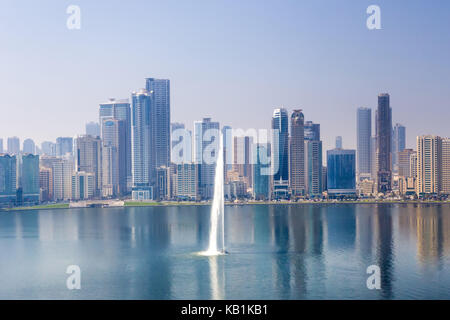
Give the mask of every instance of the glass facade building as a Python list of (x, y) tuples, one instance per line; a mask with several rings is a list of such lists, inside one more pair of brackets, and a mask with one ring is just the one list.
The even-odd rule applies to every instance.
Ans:
[(257, 200), (265, 200), (269, 199), (270, 183), (269, 179), (270, 175), (270, 145), (266, 144), (255, 144), (253, 154), (254, 159), (253, 162), (253, 197)]
[(16, 201), (16, 181), (17, 177), (16, 172), (16, 156), (12, 156), (7, 154), (2, 154), (0, 157), (0, 206), (13, 206)]
[(140, 91), (132, 93), (132, 161), (133, 179), (132, 198), (135, 200), (146, 200), (153, 199), (153, 186), (155, 178), (155, 166), (152, 139), (152, 123), (151, 119), (152, 97), (150, 93), (145, 89), (141, 89)]
[(21, 182), (23, 201), (24, 204), (38, 204), (40, 197), (39, 171), (39, 155), (27, 154), (22, 156), (21, 175)]
[(356, 160), (356, 154), (355, 150), (335, 149), (327, 151), (327, 182), (328, 196), (331, 197), (347, 196), (356, 195), (356, 172), (355, 168)]

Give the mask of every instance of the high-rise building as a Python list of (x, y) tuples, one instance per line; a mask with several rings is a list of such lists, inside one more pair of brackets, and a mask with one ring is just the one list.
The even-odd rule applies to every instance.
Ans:
[(53, 173), (52, 169), (47, 167), (42, 166), (40, 167), (39, 178), (39, 182), (40, 192), (41, 198), (39, 199), (43, 202), (47, 202), (52, 200), (53, 198)]
[(398, 152), (398, 160), (397, 164), (398, 170), (398, 175), (400, 176), (407, 177), (411, 177), (411, 155), (417, 152), (411, 149), (405, 149), (403, 150)]
[(416, 178), (417, 178), (417, 151), (410, 155), (410, 176)]
[(272, 180), (272, 192), (275, 198), (286, 198), (289, 193), (289, 121), (287, 109), (282, 108), (276, 108), (273, 113), (271, 126), (272, 130), (272, 140), (271, 144), (272, 150), (271, 149), (273, 175)]
[(29, 153), (22, 156), (21, 173), (21, 182), (23, 201), (24, 204), (38, 204), (40, 197), (39, 172), (39, 156)]
[[(60, 159), (56, 158), (48, 161), (48, 165), (51, 165), (53, 177), (53, 201), (69, 201), (72, 197), (72, 185), (73, 163), (68, 159)], [(40, 163), (45, 163), (45, 160)]]
[(291, 124), (290, 147), (290, 187), (292, 195), (294, 196), (305, 195), (305, 153), (304, 146), (305, 148), (304, 121), (304, 116), (301, 110), (294, 110), (291, 116)]
[(402, 125), (398, 123), (394, 126), (393, 130), (392, 147), (392, 163), (394, 171), (398, 171), (398, 153), (404, 150), (406, 145), (406, 128)]
[(335, 148), (340, 149), (344, 148), (343, 147), (342, 138), (342, 136), (337, 136), (335, 140)]
[(0, 138), (0, 154), (3, 153), (4, 153), (3, 140), (4, 139)]
[(80, 172), (74, 172), (72, 176), (72, 192), (71, 192), (73, 200), (87, 200), (93, 198), (95, 194), (95, 174), (90, 172), (78, 171)]
[(102, 186), (102, 171), (101, 167), (102, 163), (102, 143), (101, 139), (99, 135), (95, 137), (91, 135), (86, 135), (82, 136), (78, 136), (75, 140), (75, 171), (78, 172), (94, 173), (95, 189), (94, 193), (96, 197), (101, 194)]
[(7, 141), (7, 150), (8, 154), (13, 155), (18, 155), (20, 152), (20, 139), (17, 137), (9, 137)]
[(211, 121), (211, 118), (205, 118), (201, 121), (196, 121), (194, 124), (194, 162), (200, 165), (199, 182), (200, 187), (199, 190), (200, 196), (204, 199), (210, 199), (213, 197), (215, 174), (216, 159), (217, 157), (216, 150), (218, 152), (220, 135), (219, 122), (215, 122)]
[(56, 155), (59, 156), (63, 156), (67, 154), (67, 153), (72, 154), (73, 150), (73, 138), (71, 137), (58, 137), (56, 140)]
[(305, 121), (304, 124), (304, 138), (305, 140), (314, 141), (319, 141), (320, 139), (320, 124), (313, 123), (312, 121)]
[(94, 137), (100, 137), (100, 127), (99, 123), (95, 122), (90, 122), (86, 124), (85, 129), (85, 134)]
[[(373, 180), (376, 184), (377, 179), (378, 168), (377, 151), (377, 140), (376, 136), (372, 136), (370, 140), (370, 154), (371, 176), (371, 180)], [(377, 193), (376, 185), (375, 186), (375, 190)]]
[(317, 197), (321, 196), (323, 190), (322, 183), (322, 141), (318, 140), (305, 140), (305, 168), (306, 178), (305, 176), (306, 193), (311, 197)]
[(128, 99), (122, 99), (118, 100), (114, 99), (109, 99), (109, 101), (105, 103), (101, 103), (99, 109), (99, 120), (101, 125), (105, 119), (110, 119), (121, 120), (125, 122), (125, 129), (124, 138), (126, 142), (125, 150), (126, 158), (127, 186), (127, 192), (131, 192), (132, 182), (132, 142), (131, 115), (131, 111), (130, 104)]
[(23, 142), (23, 150), (22, 150), (24, 154), (35, 154), (36, 152), (36, 147), (34, 141), (31, 139), (25, 139)]
[(127, 194), (127, 177), (126, 132), (126, 122), (123, 120), (111, 119), (104, 119), (102, 123), (102, 136), (103, 140), (102, 151), (102, 197), (109, 197)]
[(322, 143), (320, 140), (320, 124), (316, 124), (311, 121), (307, 121), (305, 125), (305, 136), (304, 140), (305, 144), (304, 150), (305, 174), (305, 192), (312, 197), (317, 197), (321, 195), (322, 191)]
[(353, 196), (356, 194), (356, 154), (355, 150), (335, 149), (327, 151), (327, 184), (328, 196), (332, 198), (338, 197)]
[(152, 97), (151, 93), (144, 89), (132, 93), (132, 165), (133, 177), (132, 198), (135, 200), (148, 200), (154, 198), (153, 187), (154, 189), (156, 171), (153, 148), (152, 132), (152, 122), (151, 118), (152, 112)]
[(48, 141), (45, 141), (41, 143), (41, 148), (42, 154), (48, 156), (52, 157), (56, 156), (56, 144), (52, 142)]
[(227, 172), (232, 170), (232, 165), (233, 161), (232, 154), (233, 156), (232, 147), (232, 128), (229, 126), (223, 126), (222, 129), (223, 145), (224, 167), (224, 177), (228, 176), (227, 175)]
[(176, 186), (176, 197), (181, 200), (193, 200), (195, 201), (200, 199), (199, 188), (199, 165), (194, 163), (185, 163), (183, 164), (178, 164), (176, 172), (177, 181)]
[(233, 170), (239, 173), (240, 176), (244, 178), (246, 185), (251, 188), (253, 180), (252, 177), (252, 147), (253, 141), (252, 137), (247, 136), (239, 137), (235, 136), (233, 144), (234, 148), (233, 153), (234, 157), (233, 166)]
[(270, 144), (256, 144), (252, 146), (254, 150), (252, 154), (254, 160), (252, 177), (253, 179), (253, 198), (257, 200), (268, 200), (270, 197), (270, 181), (269, 179), (271, 174), (270, 161)]
[(159, 167), (163, 166), (168, 167), (170, 163), (171, 150), (170, 149), (170, 80), (164, 79), (146, 78), (146, 89), (152, 96), (152, 100), (151, 121), (153, 121), (152, 128), (153, 142), (155, 157), (155, 166)]
[(442, 175), (442, 138), (438, 136), (426, 135), (417, 137), (417, 182), (416, 186), (418, 195), (431, 194), (439, 194), (441, 189)]
[(450, 138), (443, 138), (442, 141), (442, 178), (441, 193), (449, 195), (450, 193)]
[(8, 154), (0, 154), (0, 206), (7, 207), (13, 206), (16, 201), (16, 187), (17, 179), (16, 168), (17, 164), (15, 155), (12, 156)]
[(378, 192), (385, 193), (390, 192), (392, 187), (392, 170), (391, 172), (392, 164), (391, 154), (392, 116), (392, 110), (390, 106), (390, 96), (386, 92), (378, 95), (378, 106), (376, 116), (377, 155), (377, 188)]
[(376, 144), (372, 142), (372, 126), (371, 109), (369, 108), (361, 107), (357, 109), (357, 170), (358, 180), (370, 177), (372, 172), (372, 143), (374, 148), (376, 149)]

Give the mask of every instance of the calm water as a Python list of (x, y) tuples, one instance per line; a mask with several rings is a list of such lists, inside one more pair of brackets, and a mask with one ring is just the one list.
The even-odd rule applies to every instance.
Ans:
[[(450, 205), (347, 205), (255, 205), (226, 207), (226, 242), (229, 256), (205, 257), (195, 254), (208, 246), (209, 207), (203, 206), (52, 210), (13, 212), (0, 212), (0, 299), (270, 299), (450, 299)], [(81, 290), (67, 290), (66, 285), (66, 269), (68, 265), (79, 265), (81, 269)], [(366, 267), (374, 264), (381, 268), (381, 290), (368, 290), (366, 286)]]

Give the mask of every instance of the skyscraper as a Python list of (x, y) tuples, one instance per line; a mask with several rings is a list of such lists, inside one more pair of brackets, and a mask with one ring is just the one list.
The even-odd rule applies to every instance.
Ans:
[(181, 200), (200, 200), (199, 187), (199, 165), (194, 163), (184, 163), (177, 165), (177, 171), (176, 175), (177, 179), (176, 188), (176, 197)]
[(356, 194), (356, 154), (355, 150), (335, 149), (327, 151), (327, 182), (328, 196), (332, 198), (336, 197), (353, 196)]
[(73, 138), (71, 137), (58, 137), (56, 140), (56, 155), (59, 156), (63, 156), (67, 154), (68, 153), (72, 154), (73, 150)]
[(54, 159), (47, 164), (52, 167), (53, 181), (53, 200), (58, 201), (66, 201), (72, 199), (72, 183), (73, 163), (68, 159)]
[(148, 200), (154, 198), (153, 190), (155, 179), (155, 164), (152, 139), (152, 118), (151, 120), (152, 98), (151, 93), (142, 88), (140, 91), (132, 93), (132, 161), (133, 179), (132, 198), (135, 200)]
[[(270, 156), (270, 145), (266, 144), (255, 144), (253, 148), (254, 151), (252, 155), (255, 160), (253, 162), (253, 172), (252, 176), (253, 180), (253, 195), (254, 199), (259, 200), (266, 200), (270, 198), (270, 180), (269, 182), (270, 174), (270, 164), (268, 160)], [(268, 159), (264, 159), (267, 157)]]
[(153, 121), (152, 126), (152, 133), (154, 141), (155, 165), (157, 167), (163, 166), (168, 167), (170, 163), (170, 152), (171, 154), (170, 145), (170, 80), (164, 79), (146, 78), (146, 89), (152, 96), (152, 111), (151, 121)]
[(313, 123), (312, 121), (305, 121), (304, 124), (304, 138), (305, 140), (314, 141), (319, 141), (320, 139), (320, 124)]
[[(371, 138), (372, 132), (371, 121), (371, 109), (369, 108), (361, 107), (357, 109), (357, 174), (359, 180), (365, 178), (370, 177), (371, 172), (372, 168), (372, 157)], [(375, 143), (373, 147), (376, 147)]]
[(22, 156), (21, 175), (21, 183), (23, 199), (23, 203), (28, 204), (35, 204), (39, 203), (40, 196), (39, 173), (39, 156), (29, 153)]
[(219, 122), (215, 122), (211, 121), (211, 118), (205, 118), (201, 121), (196, 121), (194, 124), (194, 162), (200, 165), (199, 182), (200, 186), (199, 190), (200, 196), (204, 199), (208, 199), (212, 198), (214, 189), (215, 168), (217, 155), (216, 151), (218, 151), (220, 134), (219, 127)]
[(398, 170), (398, 175), (401, 176), (407, 177), (411, 177), (411, 155), (417, 152), (411, 149), (405, 149), (399, 152), (398, 153), (398, 166), (397, 164)]
[(296, 196), (303, 195), (305, 192), (305, 165), (304, 138), (305, 140), (304, 131), (304, 116), (301, 110), (294, 110), (291, 116), (291, 125), (290, 148), (290, 188), (293, 195)]
[(94, 174), (95, 188), (94, 196), (99, 196), (101, 192), (102, 188), (102, 172), (101, 168), (102, 162), (102, 142), (99, 136), (83, 135), (85, 136), (78, 136), (75, 140), (75, 172), (85, 172)]
[[(272, 165), (273, 171), (272, 184), (274, 198), (287, 197), (289, 192), (289, 132), (288, 113), (286, 109), (282, 108), (278, 108), (274, 110), (272, 118), (272, 149), (271, 153), (272, 157)], [(297, 140), (303, 139), (303, 120), (302, 125), (301, 132), (297, 138)], [(297, 170), (295, 174), (301, 174)], [(296, 143), (294, 147), (298, 147)]]
[(99, 123), (95, 122), (90, 122), (86, 124), (85, 131), (86, 135), (89, 135), (93, 137), (99, 137), (100, 135), (100, 127)]
[(442, 178), (441, 193), (449, 195), (450, 193), (450, 138), (443, 138), (442, 141)]
[(23, 153), (26, 154), (35, 154), (36, 152), (36, 147), (34, 141), (31, 139), (25, 139), (23, 143)]
[(316, 197), (321, 195), (322, 191), (322, 143), (320, 140), (320, 124), (316, 124), (311, 121), (307, 121), (305, 125), (305, 136), (304, 140), (305, 144), (304, 150), (305, 174), (305, 192), (312, 197)]
[(439, 194), (441, 190), (442, 174), (442, 138), (438, 136), (425, 135), (417, 137), (417, 195), (432, 194)]
[(104, 119), (102, 123), (102, 135), (103, 139), (102, 152), (102, 196), (107, 197), (126, 194), (127, 190), (127, 176), (126, 133), (126, 123), (124, 120), (110, 119)]
[(1, 137), (0, 139), (0, 153), (4, 153), (3, 143), (3, 139)]
[(125, 150), (126, 158), (127, 189), (127, 192), (131, 191), (132, 181), (132, 142), (131, 115), (131, 111), (130, 104), (128, 99), (109, 99), (109, 101), (105, 103), (101, 103), (99, 107), (99, 120), (101, 125), (105, 119), (112, 119), (121, 120), (125, 122), (125, 127), (124, 138), (126, 142)]
[(393, 131), (393, 137), (392, 141), (393, 141), (392, 149), (393, 169), (394, 171), (398, 171), (398, 153), (404, 150), (405, 149), (406, 141), (406, 128), (402, 125), (398, 123), (394, 126)]
[(322, 141), (318, 140), (305, 140), (305, 169), (306, 177), (305, 175), (306, 193), (311, 197), (317, 197), (321, 196), (323, 190), (322, 183)]
[(7, 141), (7, 148), (8, 154), (13, 155), (18, 155), (20, 152), (20, 139), (17, 137), (9, 137)]
[(9, 207), (14, 205), (16, 201), (16, 181), (17, 177), (16, 170), (16, 156), (12, 156), (8, 154), (1, 154), (0, 157), (0, 206), (5, 206)]
[(378, 105), (376, 118), (377, 150), (377, 191), (383, 193), (391, 192), (391, 182), (392, 176), (391, 167), (391, 145), (392, 123), (392, 110), (390, 106), (390, 98), (388, 93), (383, 93), (378, 96)]
[(232, 170), (232, 161), (233, 163), (232, 156), (232, 128), (229, 126), (223, 126), (222, 129), (223, 142), (224, 170), (224, 176), (226, 177), (228, 171)]
[(246, 185), (251, 188), (253, 183), (252, 174), (252, 147), (253, 141), (252, 137), (247, 136), (239, 137), (235, 136), (233, 146), (234, 144), (234, 161), (233, 166), (234, 171), (238, 172), (240, 176), (244, 178)]

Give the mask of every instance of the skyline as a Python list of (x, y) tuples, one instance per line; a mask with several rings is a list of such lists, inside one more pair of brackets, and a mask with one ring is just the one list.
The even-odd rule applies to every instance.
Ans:
[[(377, 1), (382, 13), (382, 30), (368, 30), (365, 25), (368, 0), (350, 4), (329, 2), (327, 6), (308, 2), (257, 3), (253, 1), (242, 4), (200, 1), (194, 4), (132, 2), (125, 5), (115, 1), (97, 3), (78, 1), (82, 15), (81, 30), (70, 31), (65, 27), (67, 2), (55, 4), (45, 0), (40, 7), (23, 6), (24, 1), (0, 3), (3, 25), (0, 29), (0, 37), (5, 47), (0, 56), (6, 67), (0, 77), (0, 85), (3, 89), (2, 112), (8, 108), (8, 116), (0, 118), (1, 138), (17, 136), (23, 141), (31, 137), (38, 144), (44, 141), (53, 141), (60, 136), (75, 136), (83, 132), (86, 122), (98, 120), (98, 105), (112, 98), (130, 98), (131, 92), (143, 86), (141, 80), (149, 76), (172, 80), (172, 122), (182, 122), (191, 130), (194, 122), (208, 116), (234, 128), (269, 128), (273, 108), (302, 109), (306, 120), (321, 124), (325, 150), (332, 149), (336, 136), (343, 136), (343, 148), (356, 148), (354, 113), (358, 107), (376, 108), (376, 95), (381, 92), (390, 92), (394, 123), (400, 123), (407, 127), (407, 147), (415, 147), (415, 136), (429, 134), (447, 136), (446, 123), (450, 94), (445, 86), (450, 76), (448, 29), (449, 23), (442, 8), (450, 5), (442, 0), (439, 7), (416, 1), (401, 1), (394, 3)], [(132, 47), (142, 37), (157, 40)], [(18, 12), (24, 19), (13, 19)], [(149, 29), (152, 23), (160, 28)], [(220, 18), (213, 14), (221, 11)]]

